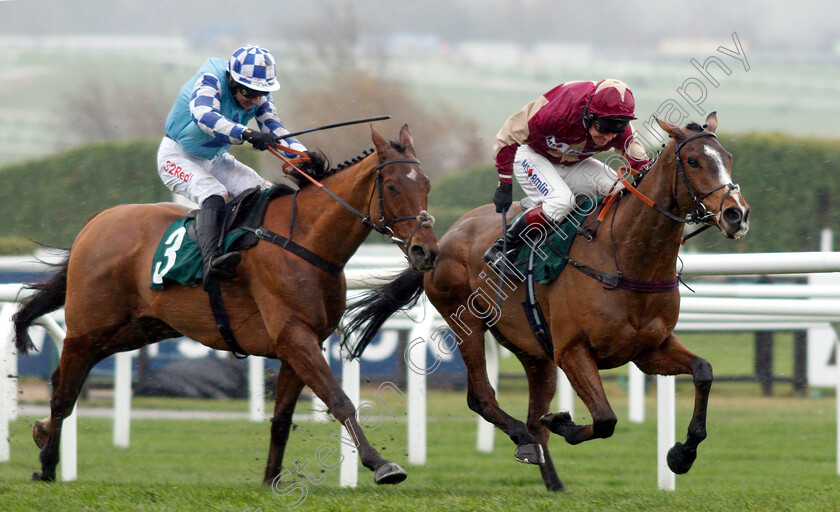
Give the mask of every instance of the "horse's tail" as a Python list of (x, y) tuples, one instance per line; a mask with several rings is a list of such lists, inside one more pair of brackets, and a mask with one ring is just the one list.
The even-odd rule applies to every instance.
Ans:
[[(381, 287), (367, 292), (348, 306), (345, 316), (350, 319), (340, 330), (342, 347), (349, 352), (351, 358), (359, 358), (387, 319), (399, 310), (415, 303), (419, 298), (423, 290), (424, 274), (409, 268), (399, 274), (397, 278)], [(349, 346), (352, 333), (357, 335), (355, 346)]]
[(13, 317), (15, 333), (15, 341), (17, 349), (20, 354), (26, 354), (35, 347), (28, 333), (29, 327), (41, 316), (52, 312), (64, 306), (66, 297), (69, 255), (69, 250), (67, 256), (62, 262), (51, 265), (57, 268), (47, 279), (38, 283), (26, 284), (23, 289), (33, 291), (23, 306)]

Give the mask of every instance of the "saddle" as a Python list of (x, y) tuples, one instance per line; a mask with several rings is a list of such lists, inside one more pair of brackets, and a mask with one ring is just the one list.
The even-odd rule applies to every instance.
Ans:
[[(556, 229), (551, 230), (543, 239), (525, 243), (512, 263), (519, 273), (524, 276), (529, 270), (529, 259), (533, 259), (532, 264), (533, 279), (536, 283), (546, 284), (557, 278), (565, 267), (568, 261), (567, 255), (576, 236), (584, 233), (582, 226), (585, 218), (601, 204), (603, 198), (593, 199), (587, 198), (580, 203), (563, 221)], [(532, 252), (536, 254), (536, 258), (532, 258)], [(526, 202), (523, 207), (527, 206)]]
[[(162, 237), (154, 255), (150, 288), (154, 290), (163, 289), (167, 284), (178, 283), (189, 286), (195, 286), (202, 278), (203, 266), (195, 232), (195, 215), (198, 210), (194, 210), (172, 223)], [(224, 252), (245, 250), (255, 245), (259, 240), (257, 230), (261, 225), (269, 202), (276, 197), (293, 194), (297, 191), (284, 185), (278, 185), (264, 191), (257, 187), (247, 190), (233, 198), (227, 203), (222, 235), (224, 240), (223, 247)]]

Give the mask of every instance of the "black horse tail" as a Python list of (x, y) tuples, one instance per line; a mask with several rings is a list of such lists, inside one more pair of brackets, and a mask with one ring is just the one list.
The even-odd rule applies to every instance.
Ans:
[[(359, 358), (370, 343), (386, 320), (399, 310), (414, 305), (423, 291), (424, 274), (409, 268), (399, 274), (397, 278), (381, 287), (367, 292), (348, 306), (344, 316), (350, 319), (340, 330), (341, 345), (350, 355), (351, 359)], [(348, 346), (352, 334), (356, 334), (356, 341), (355, 346)]]
[(19, 354), (26, 354), (35, 347), (28, 333), (29, 327), (40, 317), (61, 308), (65, 305), (67, 285), (69, 250), (67, 256), (62, 262), (51, 265), (57, 268), (46, 280), (38, 283), (27, 283), (23, 289), (34, 291), (17, 313), (13, 317), (15, 333), (15, 343)]

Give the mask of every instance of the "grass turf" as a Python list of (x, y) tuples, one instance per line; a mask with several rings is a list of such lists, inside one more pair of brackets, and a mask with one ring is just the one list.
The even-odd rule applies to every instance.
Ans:
[[(642, 425), (626, 422), (626, 399), (617, 382), (607, 383), (608, 393), (620, 420), (614, 437), (571, 447), (555, 436), (551, 443), (552, 456), (568, 492), (555, 495), (544, 490), (537, 468), (513, 461), (514, 445), (497, 430), (493, 454), (476, 452), (476, 417), (466, 408), (464, 392), (429, 391), (428, 456), (425, 466), (409, 466), (406, 462), (406, 425), (401, 407), (367, 435), (384, 456), (403, 465), (410, 475), (407, 481), (397, 486), (375, 486), (370, 472), (360, 466), (358, 488), (349, 489), (338, 486), (338, 471), (319, 471), (314, 455), (321, 445), (339, 446), (329, 435), (339, 432), (337, 423), (299, 422), (291, 436), (284, 465), (294, 471), (294, 461), (308, 462), (309, 477), (299, 472), (273, 488), (261, 485), (268, 440), (268, 422), (136, 420), (131, 425), (131, 446), (125, 450), (111, 446), (111, 420), (79, 418), (79, 480), (52, 484), (28, 482), (29, 474), (40, 467), (30, 433), (33, 418), (21, 418), (11, 424), (12, 461), (0, 464), (0, 511), (59, 510), (188, 510), (261, 511), (290, 510), (299, 498), (298, 510), (513, 510), (543, 510), (556, 507), (571, 510), (837, 510), (838, 481), (836, 459), (835, 405), (833, 398), (758, 398), (754, 394), (728, 390), (733, 384), (722, 384), (719, 395), (713, 393), (708, 419), (709, 437), (701, 446), (695, 467), (686, 475), (678, 476), (674, 493), (656, 489), (656, 435), (654, 394), (647, 398), (647, 419)], [(524, 418), (526, 395), (515, 385), (501, 391), (500, 403), (513, 416)], [(692, 399), (690, 387), (678, 386), (677, 439), (682, 440), (690, 416)], [(575, 420), (586, 423), (589, 414), (579, 407)]]

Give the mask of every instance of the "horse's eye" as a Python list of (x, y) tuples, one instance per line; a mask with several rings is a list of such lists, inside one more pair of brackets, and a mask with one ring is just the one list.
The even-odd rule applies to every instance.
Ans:
[(696, 158), (692, 157), (689, 157), (688, 159), (688, 163), (691, 167), (696, 168), (697, 168), (700, 166), (699, 162)]
[(396, 188), (391, 184), (385, 184), (385, 188), (388, 192), (392, 193), (396, 193)]

